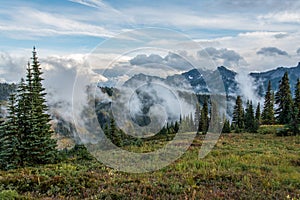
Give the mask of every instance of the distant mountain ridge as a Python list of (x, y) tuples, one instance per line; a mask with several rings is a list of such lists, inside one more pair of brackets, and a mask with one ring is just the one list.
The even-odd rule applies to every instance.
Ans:
[(296, 83), (298, 78), (300, 78), (300, 61), (297, 66), (288, 68), (286, 67), (279, 67), (275, 69), (263, 72), (252, 73), (248, 74), (254, 79), (254, 84), (257, 85), (257, 91), (260, 96), (263, 96), (266, 90), (268, 82), (270, 79), (272, 86), (272, 90), (276, 91), (279, 85), (279, 82), (283, 76), (285, 72), (288, 72), (290, 83), (292, 93), (294, 92)]
[[(146, 81), (147, 82), (156, 81), (160, 81), (172, 86), (179, 87), (182, 89), (192, 89), (196, 93), (208, 93), (210, 89), (208, 87), (205, 80), (209, 80), (210, 74), (217, 73), (221, 78), (223, 82), (225, 91), (227, 95), (240, 95), (242, 90), (241, 86), (239, 84), (236, 79), (238, 73), (223, 66), (219, 66), (215, 71), (206, 71), (195, 69), (185, 72), (181, 74), (177, 74), (169, 76), (164, 79), (159, 77), (154, 76), (150, 76), (143, 74), (139, 74), (135, 75), (126, 81), (124, 85), (129, 86), (138, 86)], [(256, 92), (259, 96), (263, 97), (265, 93), (269, 79), (271, 81), (273, 90), (276, 91), (278, 87), (280, 81), (285, 72), (288, 72), (290, 80), (290, 86), (293, 93), (298, 78), (300, 78), (300, 61), (296, 67), (279, 67), (275, 69), (263, 72), (252, 72), (248, 74), (253, 80), (253, 84), (255, 87)]]

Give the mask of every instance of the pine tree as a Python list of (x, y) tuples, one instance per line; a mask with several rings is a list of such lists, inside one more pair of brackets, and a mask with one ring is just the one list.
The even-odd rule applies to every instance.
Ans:
[(199, 132), (203, 132), (201, 133), (206, 134), (208, 130), (208, 125), (209, 121), (208, 116), (208, 104), (206, 100), (205, 100), (203, 104), (203, 106), (201, 112), (199, 126)]
[(236, 103), (234, 107), (233, 116), (232, 122), (234, 125), (236, 132), (240, 132), (240, 130), (244, 128), (244, 114), (243, 103), (241, 97), (242, 96), (237, 96)]
[(176, 132), (177, 134), (180, 129), (179, 123), (176, 121), (174, 127), (175, 134)]
[(110, 124), (109, 135), (110, 133), (110, 138), (115, 145), (119, 147), (121, 147), (123, 144), (122, 140), (121, 135), (118, 129), (117, 129), (115, 121), (113, 117), (111, 117)]
[(258, 124), (261, 124), (261, 113), (260, 108), (260, 104), (259, 102), (256, 108), (255, 117), (255, 118)]
[(199, 125), (200, 121), (201, 109), (199, 103), (197, 103), (196, 106), (195, 113), (195, 117), (194, 115), (195, 121), (194, 119), (195, 123), (195, 129), (197, 132), (198, 134), (199, 132)]
[(274, 94), (272, 90), (271, 81), (269, 81), (268, 84), (267, 91), (265, 95), (264, 102), (264, 106), (263, 111), (261, 116), (262, 124), (273, 124), (275, 123), (274, 110)]
[(299, 115), (299, 111), (297, 107), (295, 107), (292, 113), (292, 118), (288, 125), (288, 133), (289, 131), (292, 135), (296, 135), (300, 134), (300, 122), (298, 117)]
[(230, 133), (231, 132), (230, 121), (226, 119), (224, 121), (224, 125), (222, 131), (222, 133)]
[(1, 123), (0, 134), (0, 165), (1, 169), (6, 169), (4, 170), (10, 169), (17, 168), (19, 164), (20, 160), (20, 154), (18, 150), (19, 144), (19, 133), (16, 115), (16, 96), (14, 93), (10, 95), (9, 101), (9, 105), (8, 109), (9, 111), (7, 119), (7, 121), (2, 124)]
[[(46, 104), (45, 95), (46, 97), (45, 89), (42, 84), (43, 78), (41, 77), (43, 73), (42, 73), (35, 48), (33, 48), (32, 65), (27, 70), (27, 90), (29, 93), (27, 101), (31, 102), (32, 109), (30, 114), (31, 118), (30, 121), (31, 125), (31, 133), (26, 137), (31, 140), (29, 149), (27, 149), (28, 157), (27, 164), (39, 164), (48, 163), (52, 162), (55, 158), (56, 154), (56, 141), (51, 138), (53, 132), (49, 123), (51, 119), (49, 114), (47, 114), (48, 109)], [(29, 85), (32, 84), (32, 87)]]
[(290, 88), (288, 73), (286, 71), (280, 82), (278, 91), (275, 96), (275, 103), (276, 103), (278, 108), (276, 109), (277, 119), (278, 123), (283, 124), (289, 124), (292, 119), (293, 105), (293, 101)]
[(191, 111), (189, 118), (189, 123), (190, 131), (195, 131), (195, 124), (193, 118), (192, 112)]
[(254, 133), (257, 132), (258, 128), (258, 121), (255, 117), (254, 115), (254, 111), (252, 101), (248, 101), (247, 104), (247, 106), (245, 116), (245, 129), (250, 132)]
[(33, 111), (32, 103), (31, 99), (32, 93), (29, 92), (27, 86), (24, 81), (22, 78), (21, 81), (17, 89), (17, 102), (16, 109), (17, 125), (18, 127), (20, 144), (19, 149), (20, 155), (22, 155), (20, 161), (20, 166), (24, 167), (26, 163), (30, 163), (32, 158), (30, 154), (31, 148), (32, 138), (30, 137), (33, 129), (32, 116), (32, 109)]
[[(298, 108), (296, 109), (298, 109), (299, 112), (300, 111), (300, 79), (298, 77), (297, 82), (295, 88), (295, 92), (294, 105), (294, 109)], [(298, 111), (298, 115), (299, 121), (300, 119), (300, 112), (299, 113)]]
[(246, 106), (245, 112), (244, 125), (245, 123), (245, 128), (248, 132), (250, 130), (254, 123), (254, 113), (253, 109), (252, 102), (251, 103), (248, 99)]

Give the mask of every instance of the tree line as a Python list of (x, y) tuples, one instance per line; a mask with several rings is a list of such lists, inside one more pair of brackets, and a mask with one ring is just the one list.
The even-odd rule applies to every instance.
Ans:
[[(288, 74), (286, 71), (279, 83), (279, 87), (277, 92), (275, 94), (272, 88), (271, 81), (268, 82), (267, 90), (264, 97), (264, 102), (262, 112), (261, 111), (260, 104), (258, 103), (255, 114), (254, 112), (252, 102), (248, 100), (246, 104), (246, 109), (243, 108), (243, 104), (241, 96), (237, 96), (234, 108), (233, 115), (232, 123), (230, 127), (232, 129), (236, 132), (245, 131), (256, 132), (259, 125), (270, 125), (279, 124), (286, 125), (286, 129), (282, 130), (282, 134), (287, 135), (295, 135), (300, 133), (299, 127), (300, 113), (299, 115), (300, 105), (300, 81), (298, 78), (296, 85), (294, 95), (294, 99), (292, 96)], [(230, 131), (230, 128), (225, 131)]]

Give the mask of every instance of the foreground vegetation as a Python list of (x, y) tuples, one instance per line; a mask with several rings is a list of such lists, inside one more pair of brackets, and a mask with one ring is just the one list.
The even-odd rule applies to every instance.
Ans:
[[(212, 151), (205, 159), (198, 159), (198, 152), (200, 148), (202, 136), (196, 139), (184, 156), (169, 166), (155, 172), (140, 174), (130, 174), (116, 171), (92, 159), (83, 148), (65, 154), (68, 159), (62, 163), (5, 171), (0, 171), (0, 199), (32, 199), (293, 199), (300, 199), (300, 136), (280, 137), (270, 134), (255, 134), (242, 133), (238, 134), (223, 134)], [(137, 148), (146, 151), (154, 144), (146, 143), (141, 147), (134, 146), (131, 150)]]

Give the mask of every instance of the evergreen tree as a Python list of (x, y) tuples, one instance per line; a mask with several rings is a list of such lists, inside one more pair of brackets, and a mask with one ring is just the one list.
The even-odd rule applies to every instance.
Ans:
[(168, 129), (168, 134), (174, 134), (175, 132), (174, 128), (174, 124), (172, 121)]
[(263, 111), (261, 116), (262, 124), (273, 124), (275, 123), (274, 110), (274, 94), (272, 90), (271, 81), (269, 81), (268, 84), (267, 91), (265, 95), (264, 102), (264, 106)]
[(209, 121), (208, 114), (208, 104), (206, 100), (205, 100), (203, 104), (203, 105), (200, 116), (199, 128), (198, 131), (204, 133), (202, 134), (206, 134), (208, 130)]
[(109, 130), (110, 138), (115, 145), (119, 147), (123, 146), (123, 143), (120, 131), (117, 129), (115, 121), (113, 117), (112, 117), (110, 121), (110, 128)]
[(27, 164), (25, 163), (33, 165), (34, 163), (32, 160), (33, 158), (30, 153), (32, 149), (31, 148), (32, 140), (31, 136), (33, 128), (33, 124), (34, 124), (32, 119), (33, 106), (31, 98), (32, 98), (32, 94), (28, 89), (28, 88), (23, 79), (21, 79), (21, 81), (17, 89), (17, 99), (16, 112), (17, 122), (19, 134), (20, 145), (19, 148), (20, 155), (22, 155), (20, 161), (20, 166), (24, 166)]
[[(47, 113), (48, 109), (46, 104), (45, 95), (46, 97), (45, 89), (42, 84), (43, 78), (41, 77), (43, 73), (42, 73), (40, 65), (35, 48), (34, 46), (33, 51), (31, 70), (30, 67), (27, 71), (28, 90), (31, 95), (31, 99), (30, 99), (32, 107), (31, 115), (32, 117), (31, 121), (32, 125), (32, 129), (29, 137), (31, 138), (31, 145), (29, 154), (29, 158), (31, 158), (30, 162), (37, 164), (48, 163), (52, 162), (55, 158), (56, 154), (56, 141), (51, 138), (53, 132), (49, 123), (51, 119), (49, 114)], [(30, 87), (30, 78), (32, 77), (32, 87)], [(32, 69), (32, 75), (30, 73)]]
[(230, 133), (231, 132), (230, 121), (226, 119), (224, 121), (224, 125), (222, 131), (222, 133)]
[(231, 131), (234, 130), (235, 130), (235, 126), (234, 123), (231, 123), (230, 126)]
[(195, 123), (195, 129), (197, 132), (198, 134), (199, 130), (199, 125), (200, 121), (201, 109), (199, 103), (197, 103), (196, 106), (195, 113), (195, 117), (194, 115), (195, 121), (194, 119)]
[(288, 73), (286, 71), (280, 82), (278, 91), (275, 96), (275, 102), (277, 105), (276, 113), (277, 115), (277, 119), (278, 123), (283, 124), (289, 124), (292, 119), (293, 105), (293, 101), (290, 88)]
[(254, 115), (254, 111), (252, 101), (248, 101), (247, 104), (247, 106), (245, 116), (245, 129), (250, 132), (254, 133), (257, 132), (258, 128), (258, 121), (255, 117)]
[[(295, 88), (295, 92), (294, 105), (294, 109), (298, 108), (296, 109), (298, 109), (299, 112), (300, 111), (300, 79), (298, 77), (297, 82)], [(299, 121), (300, 119), (300, 112), (299, 113), (298, 111), (298, 115)]]
[(176, 120), (174, 127), (175, 134), (176, 132), (177, 134), (180, 128), (179, 124)]
[(254, 113), (253, 109), (252, 102), (251, 102), (248, 100), (246, 104), (245, 114), (244, 121), (245, 128), (248, 132), (249, 130), (253, 125), (254, 121)]
[(300, 122), (298, 117), (299, 115), (299, 111), (297, 107), (295, 107), (292, 113), (292, 118), (288, 125), (288, 133), (289, 131), (292, 135), (296, 135), (300, 134), (300, 126), (299, 128), (300, 124), (299, 124)]
[(164, 135), (168, 134), (167, 133), (167, 130), (165, 126), (163, 126), (159, 133), (159, 134)]
[(234, 107), (232, 123), (233, 123), (235, 128), (236, 132), (238, 132), (242, 129), (244, 128), (244, 114), (243, 103), (241, 97), (242, 96), (237, 96), (236, 103)]
[(189, 123), (190, 131), (195, 131), (195, 124), (193, 118), (192, 112), (191, 111), (189, 119)]
[(56, 146), (56, 141), (51, 138), (53, 132), (52, 131), (49, 123), (51, 119), (49, 114), (47, 114), (47, 109), (45, 97), (45, 89), (42, 84), (42, 80), (41, 76), (42, 74), (39, 62), (34, 47), (33, 51), (32, 64), (27, 66), (26, 82), (22, 79), (20, 84), (18, 86), (16, 95), (12, 95), (10, 99), (9, 114), (7, 122), (1, 125), (1, 146), (7, 150), (1, 151), (0, 160), (5, 159), (5, 155), (10, 155), (10, 162), (6, 164), (6, 168), (11, 168), (20, 166), (42, 164), (52, 162), (55, 158), (57, 152), (55, 148)]
[(258, 124), (261, 124), (261, 113), (260, 108), (260, 104), (259, 102), (256, 108), (255, 117), (255, 118)]
[(0, 134), (0, 168), (5, 170), (10, 169), (17, 168), (19, 164), (20, 158), (20, 152), (18, 151), (19, 143), (19, 133), (16, 114), (16, 108), (15, 110), (16, 102), (16, 96), (14, 93), (10, 95), (8, 108), (9, 112), (7, 117), (7, 121), (2, 124), (1, 123)]

